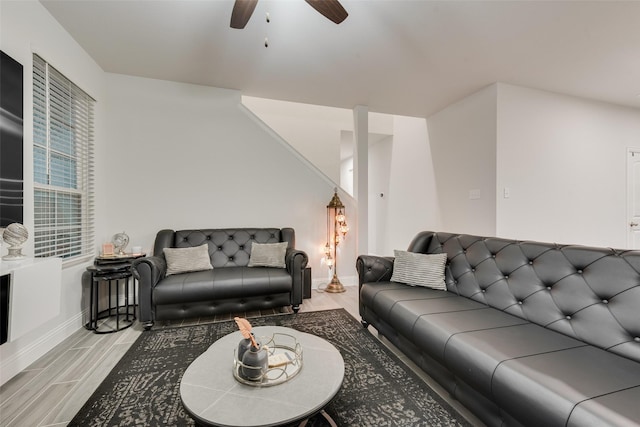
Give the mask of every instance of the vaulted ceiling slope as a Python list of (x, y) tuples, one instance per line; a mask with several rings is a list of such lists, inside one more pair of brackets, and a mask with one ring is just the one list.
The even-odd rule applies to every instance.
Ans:
[(159, 1), (65, 0), (40, 1), (105, 71), (144, 77), (236, 89), (251, 96), (346, 108), (364, 105), (377, 112), (426, 117), (481, 88), (498, 81), (640, 108), (640, 1), (467, 1), (341, 0), (349, 15), (339, 26), (322, 16), (302, 0), (260, 0), (246, 28), (241, 30), (229, 28), (233, 0), (165, 0)]

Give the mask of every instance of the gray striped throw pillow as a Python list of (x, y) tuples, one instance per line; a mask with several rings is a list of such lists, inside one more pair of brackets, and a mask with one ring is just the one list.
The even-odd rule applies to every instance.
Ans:
[(285, 258), (288, 242), (274, 243), (260, 244), (253, 242), (251, 249), (250, 259), (247, 267), (268, 267), (285, 268)]
[(447, 253), (437, 254), (422, 254), (398, 250), (394, 250), (395, 259), (392, 274), (391, 281), (407, 284), (413, 286), (422, 286), (440, 290), (446, 290), (445, 277), (445, 266), (447, 258)]
[(211, 270), (212, 268), (208, 251), (208, 246), (206, 243), (197, 247), (183, 248), (164, 248), (163, 250), (167, 264), (167, 269), (166, 276), (176, 274), (194, 271)]

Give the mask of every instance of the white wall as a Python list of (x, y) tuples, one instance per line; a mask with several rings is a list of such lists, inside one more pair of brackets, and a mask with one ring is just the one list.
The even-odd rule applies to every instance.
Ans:
[[(496, 182), (496, 85), (491, 85), (448, 107), (427, 119), (429, 137), (433, 159), (438, 196), (442, 215), (442, 231), (486, 235), (496, 235), (496, 198), (495, 194)], [(470, 190), (479, 191), (479, 198), (470, 199)]]
[(393, 143), (393, 137), (389, 136), (381, 140), (369, 144), (368, 187), (369, 192), (368, 205), (369, 212), (368, 235), (369, 254), (378, 255), (392, 255), (394, 252), (388, 253), (386, 245), (387, 230), (389, 226), (388, 220), (389, 200), (389, 189)]
[[(113, 167), (109, 177), (106, 240), (113, 234), (124, 230), (129, 234), (132, 245), (139, 245), (150, 251), (156, 234), (162, 228), (175, 229), (241, 227), (293, 227), (296, 231), (297, 247), (309, 253), (313, 276), (317, 281), (326, 279), (327, 268), (321, 265), (322, 249), (326, 242), (326, 206), (333, 194), (334, 184), (323, 175), (315, 172), (303, 158), (242, 105), (240, 95), (237, 91), (111, 74), (107, 74), (109, 150), (106, 162)], [(355, 247), (351, 238), (340, 248), (339, 275), (345, 279), (355, 275)], [(340, 193), (348, 212), (356, 212), (352, 199)], [(357, 226), (351, 217), (352, 231)]]
[(354, 195), (355, 167), (354, 158), (354, 146), (355, 148), (354, 139), (355, 137), (354, 132), (343, 130), (340, 133), (340, 144), (341, 148), (340, 163), (340, 178), (339, 185), (344, 191), (353, 197)]
[[(623, 248), (627, 246), (626, 199), (626, 147), (640, 147), (640, 110), (633, 109), (505, 84), (498, 84), (497, 145), (497, 234), (504, 237)], [(507, 200), (501, 195), (504, 187), (510, 188), (510, 196)]]
[[(24, 223), (32, 233), (34, 220), (33, 207), (33, 122), (32, 53), (37, 53), (89, 94), (97, 100), (95, 130), (96, 157), (100, 157), (104, 151), (105, 136), (104, 131), (104, 74), (100, 68), (60, 25), (51, 16), (38, 1), (0, 1), (0, 48), (23, 65), (24, 77), (24, 184), (25, 194)], [(60, 313), (56, 318), (15, 341), (0, 345), (0, 384), (4, 382), (34, 361), (82, 326), (81, 311), (82, 304), (81, 275), (89, 262), (63, 269), (60, 300)], [(104, 225), (103, 200), (97, 199), (98, 214), (96, 220), (98, 231)], [(100, 164), (96, 169), (96, 193), (101, 192), (105, 184)], [(28, 255), (33, 255), (33, 239), (29, 238), (24, 251)], [(33, 307), (33, 315), (37, 316), (38, 307)], [(40, 285), (46, 287), (48, 283), (44, 282)]]
[(251, 97), (243, 97), (242, 102), (293, 147), (331, 179), (336, 183), (340, 183), (340, 164), (341, 132), (343, 128), (353, 128), (350, 110), (280, 101)]

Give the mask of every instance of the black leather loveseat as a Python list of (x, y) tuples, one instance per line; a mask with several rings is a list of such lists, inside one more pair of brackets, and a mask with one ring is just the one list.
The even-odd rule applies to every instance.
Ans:
[[(303, 298), (303, 273), (308, 261), (307, 253), (295, 249), (295, 231), (291, 228), (239, 228), (235, 229), (162, 230), (156, 235), (153, 256), (138, 259), (133, 262), (133, 273), (139, 282), (139, 298), (140, 320), (148, 330), (156, 320), (188, 318), (289, 306), (297, 313)], [(212, 269), (167, 275), (167, 265), (164, 248), (189, 248), (200, 247), (206, 243)], [(253, 244), (270, 244), (287, 242), (283, 268), (263, 267), (248, 267)]]
[(395, 260), (390, 257), (361, 256), (356, 260), (360, 290), (360, 312), (364, 326), (371, 324), (449, 392), (489, 426), (640, 426), (640, 252), (520, 241), (436, 232), (421, 232), (410, 244), (409, 251), (426, 254), (447, 253), (445, 272), (446, 291), (390, 282)]

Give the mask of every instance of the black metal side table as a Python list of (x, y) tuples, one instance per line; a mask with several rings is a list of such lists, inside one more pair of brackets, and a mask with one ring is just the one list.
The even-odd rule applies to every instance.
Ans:
[[(89, 266), (86, 273), (89, 277), (89, 319), (84, 327), (98, 334), (113, 333), (130, 327), (136, 319), (136, 284), (131, 272), (131, 263), (134, 259), (144, 256), (144, 254), (138, 254), (95, 258), (94, 266)], [(99, 308), (100, 286), (108, 285), (108, 307), (100, 312)], [(99, 319), (115, 318), (115, 324), (111, 322), (102, 322), (99, 326)], [(123, 293), (124, 301), (121, 303), (120, 292), (122, 285), (124, 285)]]

